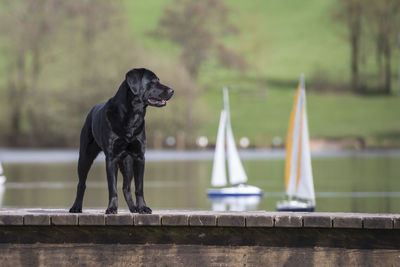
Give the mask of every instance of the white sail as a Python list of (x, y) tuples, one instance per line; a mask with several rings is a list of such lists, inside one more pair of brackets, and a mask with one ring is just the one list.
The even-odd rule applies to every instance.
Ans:
[(226, 179), (225, 158), (225, 139), (226, 117), (226, 111), (222, 110), (221, 112), (218, 131), (217, 135), (216, 146), (214, 156), (214, 163), (212, 173), (212, 178), (211, 182), (212, 186), (216, 187), (221, 186), (225, 186), (227, 183)]
[(304, 76), (302, 75), (297, 92), (290, 120), (287, 139), (286, 158), (286, 167), (285, 171), (286, 179), (286, 193), (289, 197), (295, 197), (315, 201), (315, 196), (313, 182), (309, 144), (309, 138), (305, 95)]
[(247, 181), (247, 177), (240, 159), (236, 146), (231, 126), (230, 119), (229, 99), (228, 90), (225, 86), (223, 89), (224, 103), (224, 108), (226, 112), (227, 116), (226, 128), (227, 146), (227, 155), (229, 175), (229, 181), (231, 185), (246, 183)]
[(311, 200), (314, 204), (315, 200), (315, 194), (314, 190), (312, 170), (309, 143), (309, 136), (307, 118), (306, 108), (305, 101), (305, 91), (303, 90), (304, 105), (303, 110), (304, 117), (303, 118), (302, 137), (301, 164), (300, 179), (296, 193), (296, 197), (302, 199), (306, 199)]
[(238, 152), (236, 147), (235, 142), (230, 124), (228, 121), (227, 130), (227, 156), (228, 164), (229, 176), (229, 180), (230, 184), (239, 184), (246, 183), (247, 181), (247, 177), (242, 164), (240, 160)]

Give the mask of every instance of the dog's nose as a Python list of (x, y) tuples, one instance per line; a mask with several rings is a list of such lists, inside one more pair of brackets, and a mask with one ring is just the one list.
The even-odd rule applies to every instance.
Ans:
[(171, 88), (168, 89), (168, 94), (172, 96), (174, 92), (175, 91)]

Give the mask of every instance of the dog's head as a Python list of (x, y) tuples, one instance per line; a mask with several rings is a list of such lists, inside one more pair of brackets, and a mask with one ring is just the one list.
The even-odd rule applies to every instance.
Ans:
[(173, 96), (174, 90), (160, 83), (159, 79), (152, 71), (142, 68), (139, 69), (133, 69), (129, 71), (126, 75), (126, 81), (130, 89), (134, 96), (140, 99), (147, 105), (158, 107), (166, 106), (168, 100)]

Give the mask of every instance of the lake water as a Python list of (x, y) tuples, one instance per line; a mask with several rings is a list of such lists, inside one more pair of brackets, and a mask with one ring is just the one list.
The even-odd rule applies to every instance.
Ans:
[[(198, 152), (161, 154), (155, 152), (147, 157), (145, 177), (145, 200), (152, 209), (210, 209), (253, 210), (274, 210), (276, 202), (284, 198), (284, 151), (255, 153), (247, 151), (241, 153), (250, 184), (262, 188), (266, 194), (260, 199), (231, 199), (213, 202), (207, 199), (206, 189), (210, 187), (210, 178), (212, 167), (212, 152)], [(400, 153), (345, 153), (313, 154), (312, 161), (316, 195), (317, 211), (389, 213), (400, 213)], [(76, 152), (59, 152), (60, 158), (47, 154), (48, 158), (29, 156), (28, 152), (21, 152), (19, 157), (13, 157), (13, 153), (4, 151), (0, 154), (7, 181), (0, 189), (0, 202), (2, 207), (15, 207), (70, 208), (75, 196), (77, 180), (76, 171)], [(83, 208), (107, 208), (108, 195), (104, 164), (101, 159), (95, 162), (89, 174)], [(127, 209), (122, 193), (122, 177), (119, 173), (118, 187), (119, 191), (119, 208)]]

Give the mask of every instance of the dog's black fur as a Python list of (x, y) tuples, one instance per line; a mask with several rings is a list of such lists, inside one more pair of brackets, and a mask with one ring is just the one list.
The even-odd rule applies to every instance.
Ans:
[[(172, 97), (174, 90), (160, 83), (158, 78), (151, 70), (143, 69), (131, 69), (126, 75), (115, 96), (104, 103), (99, 104), (92, 108), (87, 117), (81, 132), (78, 168), (79, 184), (78, 182), (76, 199), (70, 211), (72, 213), (81, 213), (86, 181), (90, 167), (101, 150), (106, 155), (106, 168), (109, 196), (109, 203), (105, 214), (116, 214), (118, 209), (117, 186), (117, 173), (119, 168), (123, 176), (123, 193), (129, 208), (130, 212), (134, 212), (150, 214), (152, 210), (146, 206), (143, 193), (143, 179), (145, 164), (144, 154), (146, 147), (145, 120), (144, 121), (147, 105), (159, 107), (165, 106), (167, 101)], [(135, 183), (136, 206), (132, 198), (131, 189), (131, 183), (133, 176)]]

